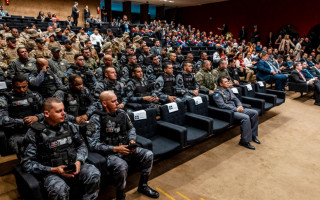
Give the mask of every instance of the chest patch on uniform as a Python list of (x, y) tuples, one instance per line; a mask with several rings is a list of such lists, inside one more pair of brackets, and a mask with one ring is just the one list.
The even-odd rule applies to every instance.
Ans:
[(56, 148), (58, 147), (66, 144), (70, 144), (72, 143), (72, 139), (70, 135), (69, 137), (60, 139), (52, 142), (49, 144), (49, 148), (54, 149), (52, 148)]
[(119, 133), (120, 131), (120, 124), (116, 124), (116, 122), (111, 122), (113, 121), (109, 120), (106, 125), (106, 133)]
[(26, 105), (29, 105), (29, 103), (27, 99), (23, 99), (25, 100), (21, 100), (12, 102), (13, 106), (24, 105), (22, 106)]

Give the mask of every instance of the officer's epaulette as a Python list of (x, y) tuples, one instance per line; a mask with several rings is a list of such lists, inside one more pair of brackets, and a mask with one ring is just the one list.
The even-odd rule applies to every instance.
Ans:
[(42, 131), (47, 127), (42, 123), (38, 122), (34, 122), (31, 126), (31, 128), (37, 131)]

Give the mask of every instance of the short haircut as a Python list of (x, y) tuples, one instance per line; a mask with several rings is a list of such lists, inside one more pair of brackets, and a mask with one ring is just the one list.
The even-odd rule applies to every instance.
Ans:
[(136, 58), (136, 55), (132, 54), (134, 55), (129, 55), (128, 58), (128, 60), (132, 59), (135, 55)]
[(206, 54), (208, 53), (203, 51), (200, 53), (200, 57), (201, 57), (205, 54)]
[(81, 51), (82, 55), (83, 54), (85, 50), (89, 50), (90, 52), (90, 49), (85, 47), (86, 48), (82, 48)]
[(229, 58), (228, 61), (230, 63), (234, 62), (234, 58)]
[(26, 49), (26, 47), (18, 47), (17, 52), (17, 54), (19, 54), (19, 50), (24, 49)]
[(296, 62), (293, 64), (293, 68), (296, 69), (296, 67), (300, 64), (302, 63), (300, 62)]
[(208, 60), (204, 60), (202, 64), (202, 68), (203, 67), (207, 64), (211, 62)]
[(222, 59), (220, 59), (218, 63), (219, 67), (221, 63), (222, 64), (224, 62), (226, 62), (226, 60)]
[(91, 42), (91, 40), (89, 39), (85, 41), (85, 45), (86, 44), (89, 42)]
[(164, 63), (163, 64), (163, 68), (166, 69), (169, 67), (170, 64), (172, 67), (172, 63), (170, 62), (166, 62)]
[(81, 54), (75, 54), (74, 59), (75, 60), (79, 57), (84, 55)]
[(139, 65), (135, 65), (133, 68), (133, 72), (137, 72), (135, 71), (137, 68), (141, 68), (141, 69), (143, 68)]
[(55, 103), (61, 103), (63, 102), (59, 99), (54, 97), (50, 97), (46, 99), (43, 103), (43, 111), (50, 111), (52, 108), (52, 104)]
[(70, 84), (71, 82), (72, 86), (75, 82), (75, 79), (80, 78), (82, 77), (77, 74), (71, 74), (68, 80)]
[(261, 53), (261, 57), (265, 57), (267, 54), (268, 56), (267, 52), (263, 51)]
[(283, 59), (285, 58), (281, 55), (279, 55), (278, 54), (277, 59)]
[(22, 73), (18, 73), (13, 77), (12, 81), (12, 85), (13, 84), (17, 82), (21, 82), (28, 81), (27, 77), (23, 74)]
[(220, 85), (221, 82), (222, 84), (223, 79), (227, 79), (227, 80), (229, 79), (225, 76), (219, 76), (217, 80), (218, 85)]
[(192, 64), (191, 63), (190, 61), (184, 61), (183, 64), (183, 68), (187, 66), (188, 64)]
[(116, 69), (112, 66), (107, 66), (109, 67), (105, 67), (103, 71), (105, 74), (109, 68), (111, 68)]
[(155, 43), (159, 41), (157, 38), (154, 42)]

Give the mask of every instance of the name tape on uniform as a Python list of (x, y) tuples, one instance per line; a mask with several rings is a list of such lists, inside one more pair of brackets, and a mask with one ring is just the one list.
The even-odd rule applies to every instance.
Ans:
[(232, 92), (238, 94), (238, 92), (237, 88), (233, 87), (232, 89), (231, 87)]
[(5, 82), (0, 82), (0, 89), (2, 90), (3, 89), (7, 89), (7, 86)]
[(250, 91), (252, 90), (252, 85), (251, 84), (247, 84), (246, 86), (249, 92)]
[(134, 118), (135, 121), (145, 119), (147, 119), (146, 111), (144, 110), (141, 110), (133, 112)]
[(260, 87), (264, 87), (264, 83), (261, 81), (256, 82), (258, 83)]
[(178, 107), (176, 103), (174, 102), (166, 104), (168, 107), (169, 113), (175, 112), (178, 111)]
[(199, 96), (195, 97), (192, 99), (195, 101), (195, 105), (198, 105), (203, 103), (202, 98)]

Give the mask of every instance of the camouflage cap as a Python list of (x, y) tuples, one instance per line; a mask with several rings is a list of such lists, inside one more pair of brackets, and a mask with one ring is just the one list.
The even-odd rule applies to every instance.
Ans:
[(68, 37), (69, 41), (70, 40), (75, 37), (76, 37), (78, 36), (74, 33), (70, 33)]
[(30, 37), (33, 37), (31, 38), (36, 37), (38, 36), (38, 32), (34, 29), (30, 29), (28, 33), (29, 33)]
[(55, 53), (60, 51), (61, 49), (58, 47), (57, 46), (53, 46), (51, 49), (51, 52)]
[(56, 34), (57, 33), (62, 31), (61, 28), (56, 28), (58, 29), (55, 29)]
[(138, 42), (143, 39), (140, 35), (136, 35), (133, 39), (134, 44), (136, 42)]

